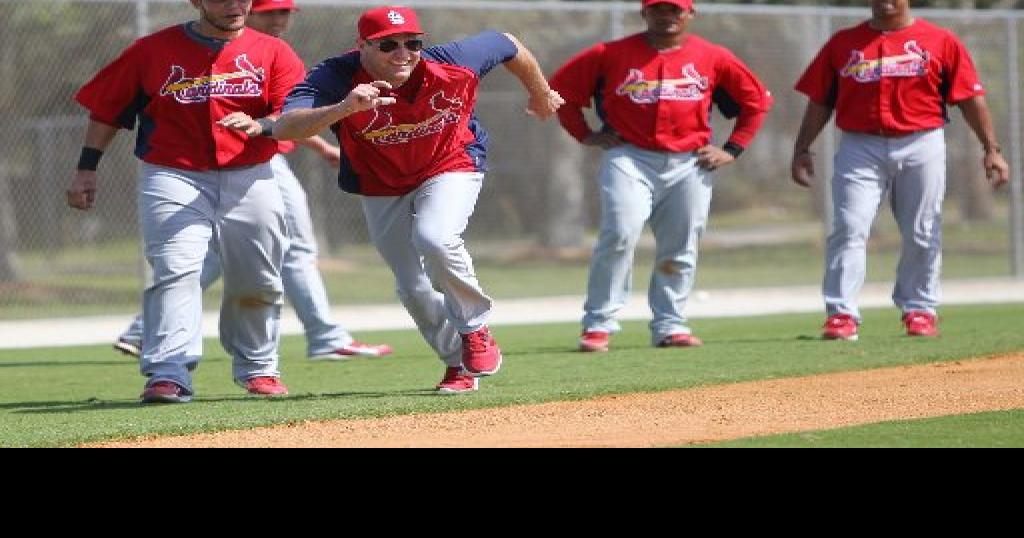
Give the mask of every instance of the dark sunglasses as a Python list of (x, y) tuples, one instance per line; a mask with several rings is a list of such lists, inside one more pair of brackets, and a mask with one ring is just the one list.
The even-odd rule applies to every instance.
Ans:
[(424, 41), (421, 39), (411, 39), (403, 42), (399, 42), (394, 40), (381, 40), (376, 43), (377, 48), (382, 52), (389, 53), (397, 50), (399, 46), (404, 46), (405, 49), (411, 52), (420, 52), (424, 47)]

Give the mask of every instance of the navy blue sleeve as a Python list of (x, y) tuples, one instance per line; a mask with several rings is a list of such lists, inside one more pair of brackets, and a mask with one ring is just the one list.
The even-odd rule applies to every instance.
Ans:
[(516, 45), (504, 34), (496, 31), (489, 30), (459, 41), (427, 48), (422, 56), (436, 62), (459, 66), (471, 69), (481, 78), (492, 69), (498, 65), (514, 58), (518, 52)]
[(288, 112), (292, 110), (316, 108), (332, 105), (341, 102), (348, 94), (354, 86), (353, 81), (359, 67), (359, 52), (352, 52), (342, 56), (328, 59), (316, 66), (307, 76), (304, 81), (294, 87), (286, 99), (282, 112)]

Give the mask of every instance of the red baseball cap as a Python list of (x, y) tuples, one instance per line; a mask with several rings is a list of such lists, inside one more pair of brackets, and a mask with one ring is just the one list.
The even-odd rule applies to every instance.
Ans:
[(645, 7), (661, 3), (666, 3), (674, 5), (682, 9), (687, 10), (692, 10), (693, 6), (693, 0), (642, 0), (642, 6)]
[(252, 5), (251, 12), (255, 13), (280, 10), (298, 11), (298, 8), (295, 4), (295, 0), (253, 0)]
[(360, 39), (371, 40), (402, 33), (417, 34), (423, 34), (418, 17), (414, 10), (408, 7), (392, 6), (386, 6), (368, 10), (362, 14), (357, 25)]

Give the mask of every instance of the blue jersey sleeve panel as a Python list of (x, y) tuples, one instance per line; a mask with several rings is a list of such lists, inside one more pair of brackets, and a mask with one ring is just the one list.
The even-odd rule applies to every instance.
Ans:
[[(354, 86), (355, 76), (360, 67), (359, 52), (351, 52), (344, 55), (326, 60), (315, 67), (307, 76), (305, 80), (294, 88), (287, 98), (283, 109), (284, 113), (295, 110), (318, 108), (339, 103), (347, 96)], [(361, 194), (361, 182), (344, 150), (342, 150), (338, 177), (338, 184), (343, 191), (355, 194)], [(344, 148), (337, 124), (331, 128), (338, 139), (339, 145)]]
[(480, 77), (484, 76), (495, 67), (512, 59), (518, 54), (518, 47), (504, 34), (493, 30), (489, 30), (465, 39), (428, 48), (424, 50), (422, 57), (435, 62), (464, 67), (472, 70)]

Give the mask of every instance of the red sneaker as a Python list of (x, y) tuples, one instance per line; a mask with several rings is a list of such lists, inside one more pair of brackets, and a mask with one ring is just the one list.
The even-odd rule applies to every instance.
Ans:
[(393, 353), (393, 349), (389, 345), (385, 344), (375, 345), (354, 341), (349, 344), (329, 352), (312, 356), (309, 360), (340, 361), (358, 357), (382, 357)]
[(858, 332), (858, 324), (854, 317), (847, 314), (837, 314), (827, 318), (824, 328), (822, 338), (826, 340), (834, 340), (857, 341), (859, 337)]
[(656, 346), (662, 348), (677, 347), (699, 347), (703, 345), (702, 340), (690, 334), (680, 333), (673, 334), (665, 338)]
[(478, 390), (479, 386), (479, 379), (463, 373), (463, 369), (458, 367), (448, 367), (442, 380), (436, 387), (439, 393), (446, 394), (459, 394), (471, 392)]
[(462, 351), (463, 368), (471, 375), (475, 377), (494, 375), (500, 368), (502, 363), (501, 351), (486, 326), (472, 333), (462, 335), (463, 353)]
[(288, 388), (281, 382), (279, 378), (267, 376), (261, 376), (255, 377), (245, 381), (244, 386), (248, 393), (263, 396), (283, 396), (288, 394)]
[(606, 352), (609, 350), (610, 338), (610, 334), (606, 332), (596, 331), (584, 331), (579, 342), (579, 351), (584, 352)]
[(174, 382), (166, 381), (159, 381), (146, 387), (140, 397), (142, 403), (160, 403), (164, 404), (177, 403), (189, 403), (192, 399), (192, 395), (185, 389)]
[(912, 311), (906, 313), (903, 317), (903, 322), (906, 328), (907, 335), (913, 337), (935, 337), (939, 336), (936, 317), (930, 313), (922, 311)]

